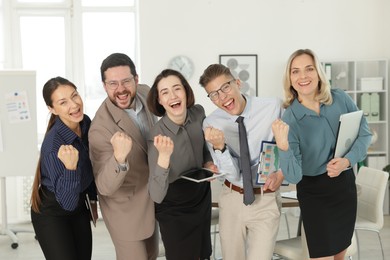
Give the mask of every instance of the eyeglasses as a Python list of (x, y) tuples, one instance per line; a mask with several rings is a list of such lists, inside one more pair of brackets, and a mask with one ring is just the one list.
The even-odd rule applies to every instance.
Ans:
[(213, 101), (215, 101), (219, 99), (219, 91), (223, 92), (224, 93), (229, 93), (231, 90), (231, 83), (236, 80), (234, 79), (232, 79), (222, 85), (218, 90), (210, 92), (207, 96), (208, 97)]
[(127, 88), (131, 87), (133, 84), (134, 75), (133, 77), (127, 78), (121, 81), (111, 81), (105, 82), (106, 86), (108, 86), (111, 90), (115, 90), (116, 89), (121, 85)]

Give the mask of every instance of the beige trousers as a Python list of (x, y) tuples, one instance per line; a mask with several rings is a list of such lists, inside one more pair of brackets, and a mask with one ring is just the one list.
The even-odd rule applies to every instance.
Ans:
[(219, 200), (219, 224), (222, 250), (223, 260), (271, 260), (278, 231), (281, 212), (281, 198), (279, 192), (260, 194), (255, 195), (255, 200), (252, 205), (246, 206), (243, 203), (243, 195), (231, 189), (224, 185)]
[(116, 260), (153, 260), (157, 259), (158, 255), (158, 251), (159, 237), (158, 229), (156, 227), (155, 231), (151, 237), (141, 241), (121, 241), (115, 240), (114, 243), (116, 254)]

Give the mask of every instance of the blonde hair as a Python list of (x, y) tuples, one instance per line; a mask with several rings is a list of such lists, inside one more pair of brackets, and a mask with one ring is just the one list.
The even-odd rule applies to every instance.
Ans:
[(285, 70), (283, 81), (285, 99), (283, 105), (285, 109), (292, 104), (294, 100), (298, 98), (298, 94), (296, 90), (292, 87), (290, 75), (291, 71), (291, 65), (294, 59), (299, 56), (306, 54), (310, 56), (313, 59), (314, 65), (318, 74), (319, 79), (318, 88), (318, 92), (315, 98), (318, 102), (328, 105), (332, 104), (333, 100), (331, 94), (331, 87), (329, 81), (326, 77), (326, 75), (322, 66), (317, 57), (313, 51), (309, 49), (299, 49), (292, 53), (289, 58)]

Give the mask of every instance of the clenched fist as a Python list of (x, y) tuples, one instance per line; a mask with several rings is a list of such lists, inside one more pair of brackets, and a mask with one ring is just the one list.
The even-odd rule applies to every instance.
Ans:
[(224, 146), (225, 148), (225, 143), (224, 132), (216, 128), (210, 127), (206, 127), (204, 131), (205, 140), (211, 144), (212, 144), (214, 150), (223, 150)]
[(154, 145), (156, 148), (159, 154), (157, 164), (161, 167), (167, 169), (169, 166), (170, 161), (170, 157), (173, 152), (174, 148), (174, 144), (170, 137), (159, 135), (158, 135), (154, 137)]
[(71, 170), (76, 170), (79, 157), (79, 153), (78, 150), (71, 145), (61, 145), (58, 151), (57, 157), (58, 155), (58, 157), (64, 165), (66, 169)]
[(289, 147), (288, 138), (289, 126), (284, 122), (280, 119), (276, 119), (272, 124), (272, 131), (274, 135), (278, 148), (283, 151), (287, 151)]
[(110, 141), (113, 147), (114, 152), (114, 156), (117, 162), (122, 164), (126, 162), (126, 159), (132, 148), (132, 139), (127, 134), (117, 131), (112, 137)]

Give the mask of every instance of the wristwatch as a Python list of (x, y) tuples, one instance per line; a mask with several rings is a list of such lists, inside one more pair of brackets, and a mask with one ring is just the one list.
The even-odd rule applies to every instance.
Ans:
[(216, 149), (214, 149), (214, 152), (218, 154), (221, 154), (225, 152), (226, 148), (226, 144), (224, 144), (224, 148), (223, 146), (222, 150)]
[(127, 160), (126, 163), (120, 164), (122, 163), (118, 163), (117, 166), (118, 166), (116, 172), (127, 171), (129, 167)]

